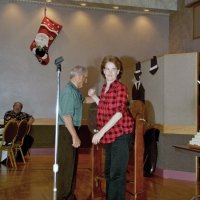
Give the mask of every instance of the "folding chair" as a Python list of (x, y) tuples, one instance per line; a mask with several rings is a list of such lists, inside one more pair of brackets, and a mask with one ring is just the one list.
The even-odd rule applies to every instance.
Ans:
[[(31, 130), (31, 126), (32, 125), (28, 124), (27, 133), (28, 136)], [(30, 149), (28, 149), (27, 153), (30, 158)]]
[(14, 142), (14, 144), (15, 156), (16, 156), (18, 151), (20, 152), (23, 160), (24, 164), (26, 163), (24, 157), (21, 147), (23, 144), (24, 138), (27, 133), (28, 129), (28, 124), (26, 120), (22, 120), (18, 125), (18, 130), (16, 138)]
[(7, 159), (6, 161), (6, 165), (8, 164), (8, 160), (10, 160), (12, 167), (17, 167), (14, 155), (14, 143), (17, 133), (18, 129), (18, 125), (16, 121), (14, 120), (10, 120), (6, 125), (3, 132), (3, 138), (2, 143), (0, 147), (0, 152), (5, 151), (9, 152), (8, 153)]

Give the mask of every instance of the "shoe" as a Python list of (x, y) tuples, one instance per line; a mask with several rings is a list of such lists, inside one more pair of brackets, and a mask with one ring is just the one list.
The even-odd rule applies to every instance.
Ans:
[(21, 158), (16, 158), (16, 161), (19, 162), (23, 162), (23, 159)]
[(66, 200), (64, 199), (68, 200), (77, 200), (76, 196), (74, 194), (72, 195), (71, 195), (66, 198), (63, 199)]
[(18, 153), (16, 157), (16, 161), (19, 162), (23, 162), (23, 160), (21, 154)]
[(4, 159), (4, 160), (0, 162), (0, 164), (7, 166), (6, 165), (7, 159)]

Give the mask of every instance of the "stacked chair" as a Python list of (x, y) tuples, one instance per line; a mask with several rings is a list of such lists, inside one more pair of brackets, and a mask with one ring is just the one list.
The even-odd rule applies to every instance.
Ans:
[(23, 144), (23, 142), (24, 138), (28, 131), (28, 124), (26, 120), (22, 120), (18, 125), (18, 132), (14, 141), (14, 145), (15, 155), (16, 156), (18, 151), (20, 152), (24, 163), (25, 165), (25, 161), (23, 153), (21, 147)]
[(12, 167), (16, 167), (16, 164), (14, 152), (14, 143), (16, 136), (18, 132), (18, 125), (16, 121), (14, 120), (10, 120), (6, 125), (3, 132), (3, 137), (1, 142), (0, 151), (2, 154), (2, 151), (7, 151), (7, 157), (6, 166), (8, 163), (8, 161), (9, 159), (12, 166)]
[(14, 120), (10, 120), (6, 125), (3, 132), (3, 136), (0, 147), (0, 153), (3, 151), (7, 151), (7, 158), (6, 165), (8, 165), (8, 159), (10, 162), (12, 167), (13, 167), (17, 168), (16, 161), (15, 157), (16, 157), (18, 151), (20, 152), (24, 163), (25, 163), (25, 161), (21, 147), (23, 144), (23, 142), (24, 138), (28, 131), (28, 124), (26, 120), (23, 120), (18, 123)]

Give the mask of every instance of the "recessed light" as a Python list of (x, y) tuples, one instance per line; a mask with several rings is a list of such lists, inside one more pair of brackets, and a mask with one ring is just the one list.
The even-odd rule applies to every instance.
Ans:
[(88, 4), (84, 3), (80, 3), (81, 6), (86, 6)]
[(119, 6), (113, 6), (113, 9), (118, 10), (119, 8)]

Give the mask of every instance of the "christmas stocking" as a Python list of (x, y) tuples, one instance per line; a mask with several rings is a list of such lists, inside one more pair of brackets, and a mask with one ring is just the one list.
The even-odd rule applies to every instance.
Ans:
[(59, 24), (50, 19), (45, 16), (40, 25), (37, 35), (36, 35), (35, 39), (30, 46), (30, 48), (31, 50), (38, 60), (42, 65), (47, 65), (49, 62), (49, 55), (48, 51), (50, 46), (57, 36), (61, 30), (62, 29), (62, 25)]

